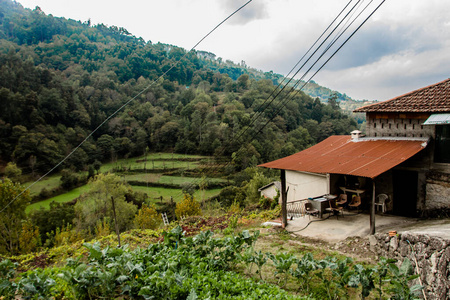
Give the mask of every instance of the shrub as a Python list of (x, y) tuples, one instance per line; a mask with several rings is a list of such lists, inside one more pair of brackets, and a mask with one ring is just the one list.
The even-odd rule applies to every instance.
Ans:
[(135, 227), (139, 229), (155, 229), (159, 227), (159, 226), (162, 222), (162, 218), (160, 214), (158, 213), (154, 207), (150, 205), (148, 206), (144, 204), (142, 207), (135, 216), (134, 223)]
[(11, 162), (9, 162), (5, 168), (4, 170), (5, 174), (5, 176), (9, 178), (13, 181), (18, 181), (19, 177), (22, 175), (22, 171), (15, 163)]
[(30, 220), (24, 220), (26, 221), (22, 221), (22, 230), (21, 234), (19, 238), (19, 242), (20, 248), (22, 253), (29, 253), (35, 250), (36, 250), (40, 243), (40, 238), (39, 229), (35, 226), (32, 224)]
[(176, 204), (175, 214), (179, 220), (183, 217), (201, 215), (202, 213), (199, 202), (195, 201), (194, 197), (186, 193), (185, 193), (182, 201)]
[(244, 192), (242, 188), (237, 187), (233, 186), (228, 186), (221, 190), (220, 194), (219, 195), (219, 200), (221, 204), (225, 207), (229, 207), (230, 206), (234, 203), (238, 203), (240, 206), (244, 206), (243, 205), (245, 198)]

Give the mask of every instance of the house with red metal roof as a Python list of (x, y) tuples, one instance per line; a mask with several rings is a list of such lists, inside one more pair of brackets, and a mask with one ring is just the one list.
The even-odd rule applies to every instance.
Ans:
[[(376, 201), (378, 195), (384, 195), (383, 212), (397, 215), (410, 216), (428, 215), (450, 209), (450, 78), (441, 82), (422, 88), (392, 99), (358, 108), (354, 111), (366, 113), (366, 136), (362, 136), (358, 131), (352, 132), (352, 136), (332, 136), (306, 150), (259, 166), (281, 170), (283, 219), (285, 225), (287, 218), (286, 207), (287, 203), (328, 194), (347, 194), (348, 198), (361, 197), (361, 208), (371, 212), (371, 233), (375, 231), (374, 217), (376, 209), (380, 203)], [(319, 187), (311, 191), (311, 183)]]

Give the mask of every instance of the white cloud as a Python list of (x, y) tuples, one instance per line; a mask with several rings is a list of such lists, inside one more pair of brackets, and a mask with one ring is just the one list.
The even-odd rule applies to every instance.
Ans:
[[(230, 20), (230, 24), (236, 24), (243, 25), (255, 20), (268, 18), (268, 14), (266, 5), (265, 1), (256, 1), (254, 0), (246, 5), (246, 6), (233, 16)], [(226, 0), (219, 2), (220, 6), (224, 8), (227, 12), (231, 13), (247, 3), (247, 0)]]

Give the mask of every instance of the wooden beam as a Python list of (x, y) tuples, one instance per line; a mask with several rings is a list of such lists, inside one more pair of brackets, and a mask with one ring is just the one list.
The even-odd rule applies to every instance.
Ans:
[(372, 191), (372, 197), (370, 205), (370, 234), (373, 235), (375, 234), (375, 181), (376, 180), (372, 179), (372, 186), (373, 184)]
[(286, 172), (285, 170), (281, 170), (280, 178), (281, 180), (281, 197), (282, 201), (281, 205), (282, 223), (282, 228), (286, 228), (287, 224), (287, 200), (286, 181)]

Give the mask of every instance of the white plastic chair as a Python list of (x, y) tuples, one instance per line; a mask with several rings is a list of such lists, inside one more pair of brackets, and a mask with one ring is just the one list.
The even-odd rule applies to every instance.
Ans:
[(382, 213), (385, 213), (386, 211), (386, 202), (387, 202), (389, 198), (388, 195), (384, 194), (379, 194), (375, 199), (375, 206), (380, 206), (382, 210)]

